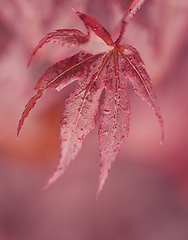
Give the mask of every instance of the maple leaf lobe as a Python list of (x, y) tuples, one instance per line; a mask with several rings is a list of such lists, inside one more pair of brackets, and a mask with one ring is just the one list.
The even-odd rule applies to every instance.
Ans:
[(96, 19), (92, 17), (78, 11), (76, 13), (83, 22), (88, 30), (89, 32), (89, 29), (92, 29), (96, 35), (102, 39), (107, 45), (113, 45), (113, 41), (110, 34), (108, 32)]
[(77, 29), (60, 29), (56, 30), (47, 34), (39, 43), (33, 51), (29, 60), (28, 65), (29, 66), (32, 60), (32, 59), (39, 49), (43, 47), (45, 44), (52, 43), (56, 43), (60, 44), (65, 47), (79, 47), (83, 44), (85, 44), (88, 40), (86, 35), (79, 30)]
[(121, 67), (118, 60), (119, 54), (115, 48), (110, 56), (106, 66), (104, 76), (103, 76), (105, 84), (105, 95), (104, 100), (102, 104), (101, 110), (99, 130), (99, 136), (101, 157), (100, 164), (101, 168), (100, 173), (100, 181), (98, 189), (97, 194), (98, 195), (102, 189), (107, 176), (112, 164), (115, 160), (121, 146), (124, 141), (124, 137), (129, 131), (129, 124), (130, 106), (129, 99), (127, 96), (127, 84), (122, 77), (124, 76), (120, 73)]

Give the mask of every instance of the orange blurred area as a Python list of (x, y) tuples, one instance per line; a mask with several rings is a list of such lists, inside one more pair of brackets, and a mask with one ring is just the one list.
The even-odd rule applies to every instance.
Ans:
[(30, 68), (26, 69), (30, 54), (32, 50), (46, 33), (59, 28), (78, 28), (85, 31), (82, 25), (75, 16), (69, 5), (73, 8), (91, 15), (100, 21), (115, 38), (118, 21), (131, 1), (113, 0), (96, 1), (84, 0), (79, 1), (71, 0), (67, 3), (63, 0), (32, 1), (26, 0), (6, 1), (0, 0), (0, 154), (0, 240), (49, 240), (53, 239), (80, 240), (109, 239), (124, 240), (184, 240), (188, 239), (188, 132), (187, 124), (188, 114), (188, 31), (188, 5), (187, 0), (147, 0), (129, 25), (125, 34), (124, 42), (132, 45), (137, 48), (146, 65), (147, 70), (152, 80), (164, 120), (165, 132), (165, 142), (160, 146), (160, 128), (158, 120), (153, 111), (130, 90), (129, 94), (131, 103), (130, 133), (110, 171), (108, 178), (98, 200), (95, 200), (100, 169), (99, 162), (100, 156), (98, 138), (98, 122), (96, 129), (86, 137), (81, 151), (61, 178), (44, 192), (43, 187), (53, 172), (58, 163), (60, 152), (60, 144), (59, 127), (66, 98), (73, 88), (74, 84), (60, 92), (48, 90), (28, 116), (18, 138), (16, 138), (17, 125), (26, 104), (34, 93), (34, 87), (44, 70), (55, 62), (72, 54), (70, 51), (60, 46), (46, 46), (34, 57)]

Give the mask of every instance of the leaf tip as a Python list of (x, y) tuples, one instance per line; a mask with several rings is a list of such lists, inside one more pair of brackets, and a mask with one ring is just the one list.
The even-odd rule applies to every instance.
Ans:
[[(39, 48), (41, 48), (42, 46), (41, 44), (40, 46), (39, 45), (40, 43), (38, 45), (32, 52), (30, 56), (29, 61), (28, 60), (27, 69), (30, 65), (34, 56), (37, 52), (39, 50)], [(39, 47), (38, 47), (39, 46)]]
[(85, 15), (86, 14), (82, 13), (81, 12), (74, 9), (72, 10), (75, 11), (76, 14), (80, 17)]
[(96, 198), (96, 202), (97, 201), (102, 190), (102, 187), (100, 183), (97, 190)]
[(159, 122), (161, 130), (161, 138), (160, 145), (162, 145), (164, 141), (164, 123), (163, 119), (161, 115), (158, 115)]
[(66, 5), (72, 10), (72, 11), (76, 13), (77, 11), (69, 4)]
[(47, 190), (53, 183), (53, 181), (51, 181), (51, 177), (46, 183), (43, 188), (43, 191)]
[(23, 111), (22, 116), (19, 121), (17, 129), (17, 133), (16, 137), (17, 139), (19, 135), (25, 120), (26, 116), (24, 116), (24, 112)]
[(97, 188), (96, 200), (97, 200), (103, 188), (105, 181), (107, 177), (107, 175), (102, 175), (104, 176), (100, 176), (98, 190)]
[(45, 190), (50, 186), (56, 181), (57, 181), (57, 180), (60, 176), (60, 174), (61, 176), (63, 172), (62, 167), (58, 167), (55, 171), (53, 175), (49, 179), (43, 188), (43, 190)]
[(29, 68), (30, 65), (32, 60), (33, 55), (31, 55), (29, 60), (27, 64), (27, 68)]
[(164, 126), (163, 119), (160, 123), (161, 127), (161, 138), (160, 145), (163, 145), (164, 141)]
[(16, 139), (18, 139), (21, 128), (20, 124), (18, 124), (17, 132), (16, 137)]

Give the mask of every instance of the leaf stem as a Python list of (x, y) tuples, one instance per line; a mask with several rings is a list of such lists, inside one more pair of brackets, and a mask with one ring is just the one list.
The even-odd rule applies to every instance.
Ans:
[(140, 9), (141, 5), (143, 4), (145, 0), (133, 0), (127, 11), (125, 13), (122, 19), (121, 24), (121, 28), (119, 36), (116, 41), (116, 42), (114, 43), (119, 44), (122, 39), (127, 25), (131, 18), (134, 16), (138, 9)]

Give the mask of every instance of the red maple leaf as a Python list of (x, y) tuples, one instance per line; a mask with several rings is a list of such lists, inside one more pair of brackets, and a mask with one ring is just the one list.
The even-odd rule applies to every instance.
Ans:
[[(18, 125), (18, 135), (26, 117), (47, 88), (55, 89), (59, 91), (72, 82), (78, 80), (77, 85), (66, 101), (66, 104), (60, 128), (61, 140), (61, 155), (59, 164), (55, 172), (46, 184), (46, 188), (57, 179), (64, 171), (69, 164), (76, 156), (82, 145), (83, 138), (95, 128), (95, 120), (99, 107), (101, 108), (99, 128), (100, 153), (101, 157), (100, 162), (101, 169), (100, 172), (99, 185), (97, 195), (102, 189), (112, 164), (118, 153), (126, 135), (128, 135), (129, 129), (130, 104), (127, 89), (127, 80), (130, 81), (136, 94), (153, 108), (159, 120), (161, 127), (163, 140), (163, 122), (159, 106), (157, 102), (151, 82), (139, 53), (136, 49), (128, 45), (124, 45), (120, 43), (123, 37), (127, 23), (141, 6), (144, 0), (134, 0), (124, 16), (121, 25), (121, 30), (118, 39), (114, 42), (109, 34), (97, 20), (80, 12), (75, 12), (85, 25), (88, 32), (87, 35), (76, 29), (61, 29), (54, 32), (50, 33), (40, 41), (38, 45), (33, 52), (31, 59), (38, 50), (46, 43), (57, 42), (62, 45), (68, 47), (78, 47), (83, 50), (70, 57), (60, 61), (49, 67), (39, 80), (35, 88), (39, 90), (30, 100), (27, 104)], [(99, 102), (103, 88), (106, 92), (101, 106), (99, 106)]]

